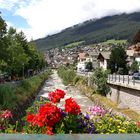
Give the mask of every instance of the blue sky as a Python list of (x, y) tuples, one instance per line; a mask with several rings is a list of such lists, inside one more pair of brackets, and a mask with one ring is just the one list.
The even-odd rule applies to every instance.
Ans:
[(9, 25), (14, 26), (16, 28), (30, 28), (30, 27), (27, 22), (26, 19), (25, 19), (22, 17), (18, 15), (13, 15), (15, 14), (11, 11), (6, 10), (4, 9), (0, 9), (2, 17), (8, 24), (9, 22)]
[(18, 31), (22, 30), (25, 34), (27, 36), (28, 40), (41, 38), (61, 31), (62, 30), (66, 28), (90, 19), (96, 18), (100, 18), (109, 15), (111, 15), (123, 13), (130, 13), (138, 11), (140, 11), (140, 0), (0, 0), (0, 7), (1, 15), (6, 22), (8, 26), (12, 26), (16, 28), (17, 28)]

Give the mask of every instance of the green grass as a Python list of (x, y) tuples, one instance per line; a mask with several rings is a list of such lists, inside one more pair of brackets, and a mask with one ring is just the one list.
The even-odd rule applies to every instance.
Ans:
[(58, 70), (58, 74), (63, 81), (63, 83), (64, 85), (73, 84), (73, 81), (76, 76), (76, 74), (72, 68), (63, 66), (60, 66)]
[(63, 47), (66, 48), (72, 48), (82, 44), (83, 42), (84, 44), (84, 41), (80, 41), (78, 42), (74, 42), (69, 44)]
[(46, 79), (47, 79), (51, 72), (49, 71), (43, 73), (24, 80), (17, 84), (18, 83), (8, 83), (0, 85), (0, 110), (6, 110), (4, 109), (14, 110), (18, 108), (20, 106), (24, 106), (25, 103), (36, 95), (39, 88)]
[(123, 44), (127, 44), (128, 43), (127, 40), (120, 40), (110, 39), (112, 40), (108, 40), (106, 41), (101, 43), (101, 44), (106, 45), (112, 44), (117, 45), (118, 44), (122, 45)]

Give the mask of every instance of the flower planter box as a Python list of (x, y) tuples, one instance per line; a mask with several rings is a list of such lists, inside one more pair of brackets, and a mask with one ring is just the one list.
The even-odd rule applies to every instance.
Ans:
[(86, 140), (84, 139), (93, 140), (140, 140), (140, 135), (138, 134), (112, 134), (108, 135), (104, 134), (90, 134), (92, 135), (88, 134), (61, 134), (49, 136), (47, 135), (43, 135), (39, 134), (41, 135), (29, 134), (0, 134), (0, 140)]
[[(62, 109), (57, 106), (60, 101), (61, 98), (64, 98), (65, 94), (64, 90), (57, 89), (53, 92), (50, 92), (48, 96), (49, 97), (47, 101), (45, 100), (40, 102), (37, 101), (28, 111), (26, 117), (24, 117), (24, 124), (22, 127), (21, 125), (17, 123), (13, 126), (8, 124), (9, 120), (12, 116), (11, 112), (7, 110), (6, 111), (2, 111), (0, 115), (0, 133), (1, 133), (0, 137), (1, 139), (3, 135), (3, 140), (5, 137), (10, 136), (10, 135), (5, 135), (2, 133), (19, 134), (17, 135), (11, 135), (12, 136), (20, 136), (20, 134), (23, 134), (23, 138), (28, 136), (31, 137), (31, 136), (35, 137), (43, 137), (41, 138), (42, 140), (44, 136), (47, 138), (51, 138), (50, 137), (46, 135), (46, 134), (50, 135), (54, 135), (52, 138), (56, 139), (60, 139), (61, 138), (58, 138), (63, 136), (64, 139), (86, 139), (88, 138), (89, 140), (97, 137), (97, 140), (101, 139), (109, 140), (107, 139), (113, 140), (122, 139), (124, 137), (128, 138), (128, 136), (131, 138), (133, 135), (132, 134), (140, 134), (140, 122), (128, 121), (124, 116), (120, 116), (116, 114), (111, 114), (102, 108), (98, 106), (95, 106), (89, 107), (89, 112), (86, 112), (85, 114), (81, 112), (80, 107), (73, 98), (69, 98), (65, 100), (64, 109)], [(135, 139), (135, 136), (139, 137), (140, 135), (135, 135), (134, 136)], [(108, 135), (109, 134), (117, 134), (115, 135)], [(45, 135), (39, 135), (43, 133)], [(119, 134), (123, 134), (123, 135), (117, 135)], [(131, 135), (129, 135), (125, 135), (125, 134), (129, 134)], [(88, 134), (92, 134), (93, 135), (88, 135)], [(103, 135), (103, 134), (107, 134), (107, 135)], [(30, 139), (34, 139), (36, 138), (32, 138)], [(15, 138), (12, 139), (15, 140)]]

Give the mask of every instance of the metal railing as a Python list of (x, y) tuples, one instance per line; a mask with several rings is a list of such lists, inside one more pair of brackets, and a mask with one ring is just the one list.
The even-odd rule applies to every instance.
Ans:
[[(116, 84), (121, 84), (123, 86), (124, 84), (124, 86), (128, 85), (136, 89), (140, 89), (140, 80), (136, 80), (132, 78), (133, 77), (129, 75), (125, 75), (113, 74), (108, 74), (107, 81), (107, 82), (111, 84), (111, 83)], [(85, 72), (87, 73), (77, 73), (77, 75), (87, 77), (88, 79), (88, 85), (92, 85), (91, 80), (91, 78), (90, 78), (92, 74), (92, 71), (91, 73)]]
[(133, 76), (125, 75), (112, 74), (108, 74), (108, 82), (113, 82), (125, 84), (131, 85), (135, 85), (139, 84), (140, 86), (140, 80), (136, 80), (133, 78), (131, 77)]

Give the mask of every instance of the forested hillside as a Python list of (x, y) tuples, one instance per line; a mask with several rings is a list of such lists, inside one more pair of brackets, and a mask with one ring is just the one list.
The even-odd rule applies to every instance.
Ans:
[(83, 41), (87, 44), (101, 42), (105, 41), (109, 39), (126, 39), (131, 42), (132, 39), (140, 28), (140, 12), (136, 12), (138, 13), (127, 14), (123, 14), (119, 15), (109, 16), (99, 19), (90, 20), (83, 23), (66, 29), (59, 33), (40, 39), (39, 39), (35, 41), (37, 46), (40, 50), (44, 50), (57, 47), (63, 46), (73, 42), (82, 41)]

